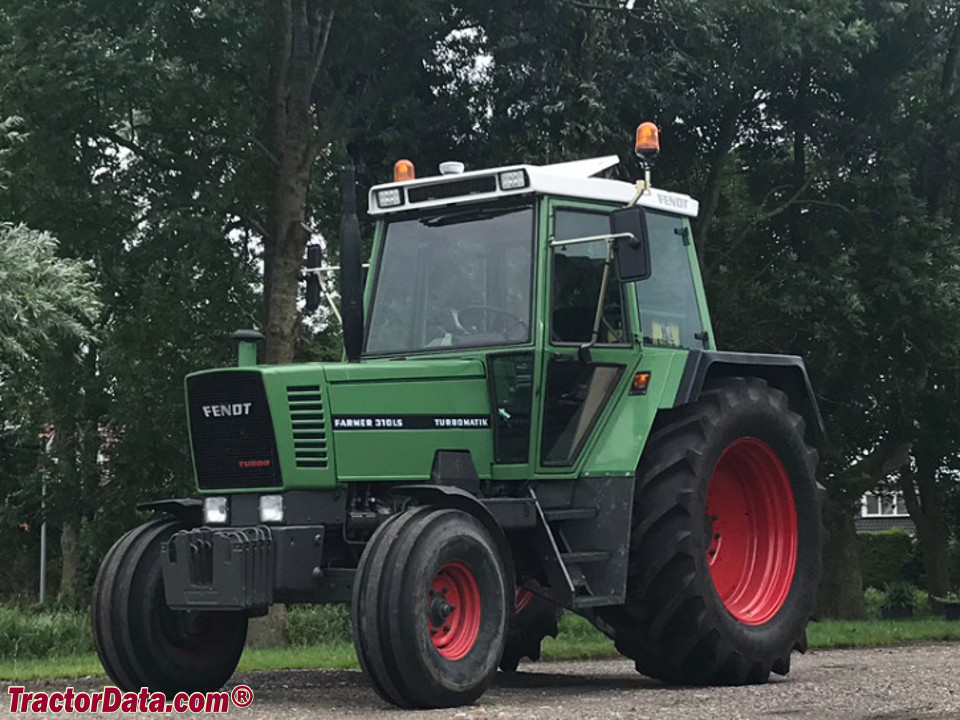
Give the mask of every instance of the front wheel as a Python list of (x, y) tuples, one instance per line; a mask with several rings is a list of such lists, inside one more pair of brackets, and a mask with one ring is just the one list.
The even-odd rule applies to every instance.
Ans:
[(489, 687), (504, 649), (512, 590), (493, 537), (475, 517), (458, 510), (421, 506), (396, 515), (378, 528), (364, 550), (358, 569), (353, 598), (354, 641), (362, 667), (378, 693), (387, 701), (404, 708), (431, 708), (452, 707), (473, 702)]
[(119, 539), (104, 557), (94, 585), (92, 605), (92, 626), (96, 651), (107, 673), (123, 691), (137, 691), (144, 687), (170, 695), (180, 692), (208, 692), (221, 688), (234, 672), (243, 650), (247, 629), (247, 617), (240, 612), (171, 610), (166, 604), (162, 580), (161, 545), (185, 525), (168, 519), (158, 519), (135, 528)]
[(787, 674), (792, 650), (805, 648), (805, 627), (812, 611), (821, 569), (821, 527), (818, 487), (814, 478), (817, 453), (804, 442), (804, 419), (789, 409), (785, 394), (754, 378), (728, 378), (709, 387), (697, 403), (682, 407), (659, 419), (638, 467), (626, 605), (605, 612), (605, 619), (614, 627), (617, 649), (635, 660), (639, 672), (673, 683), (739, 684), (765, 682), (771, 672)]

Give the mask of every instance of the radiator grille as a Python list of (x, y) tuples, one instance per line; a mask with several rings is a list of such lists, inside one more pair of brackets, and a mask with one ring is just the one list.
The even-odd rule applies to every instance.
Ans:
[(282, 484), (279, 468), (273, 425), (261, 374), (253, 371), (206, 372), (187, 379), (188, 409), (193, 452), (199, 487), (203, 489), (218, 489), (276, 487)]
[(296, 468), (326, 468), (328, 464), (327, 441), (325, 429), (323, 397), (319, 385), (287, 386), (287, 397), (293, 435)]

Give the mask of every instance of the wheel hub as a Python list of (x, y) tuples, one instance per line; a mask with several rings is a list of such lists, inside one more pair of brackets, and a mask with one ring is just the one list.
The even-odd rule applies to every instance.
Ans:
[(448, 603), (442, 594), (436, 593), (432, 588), (430, 592), (431, 598), (429, 605), (429, 621), (432, 626), (437, 627), (442, 626), (447, 619), (457, 607)]
[(757, 438), (741, 438), (730, 445), (722, 454), (713, 471), (708, 490), (706, 511), (710, 534), (706, 557), (714, 586), (727, 611), (739, 621), (749, 625), (760, 625), (772, 619), (783, 605), (791, 587), (796, 564), (798, 537), (796, 511), (790, 480), (779, 458), (770, 446)]
[(434, 646), (442, 657), (448, 660), (459, 660), (468, 654), (473, 647), (479, 634), (482, 612), (479, 587), (471, 570), (464, 563), (454, 562), (445, 564), (436, 574), (429, 589), (426, 605), (426, 615), (428, 630)]

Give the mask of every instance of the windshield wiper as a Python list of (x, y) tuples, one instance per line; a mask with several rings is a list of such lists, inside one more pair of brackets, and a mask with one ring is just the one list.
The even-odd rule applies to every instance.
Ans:
[(524, 209), (528, 206), (501, 206), (497, 207), (485, 207), (466, 209), (419, 219), (420, 224), (430, 227), (436, 227), (495, 218)]

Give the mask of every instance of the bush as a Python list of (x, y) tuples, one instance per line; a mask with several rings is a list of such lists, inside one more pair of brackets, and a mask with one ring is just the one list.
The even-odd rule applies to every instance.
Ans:
[(314, 645), (330, 642), (352, 642), (352, 625), (350, 609), (348, 605), (318, 605), (316, 606), (299, 606), (291, 608), (287, 614), (287, 635), (290, 645)]
[(94, 648), (88, 614), (69, 611), (42, 611), (38, 608), (0, 607), (0, 659), (7, 660), (37, 658), (93, 652)]
[(883, 617), (890, 619), (900, 619), (912, 616), (917, 598), (917, 590), (912, 584), (902, 581), (888, 583), (885, 587), (885, 598), (882, 609)]
[(931, 602), (929, 594), (923, 590), (917, 589), (914, 598), (914, 619), (934, 619), (939, 616)]
[[(95, 652), (88, 613), (62, 609), (52, 610), (35, 605), (0, 607), (0, 660), (18, 660), (90, 653)], [(349, 607), (345, 605), (301, 606), (291, 608), (287, 614), (287, 634), (291, 645), (316, 645), (329, 642), (352, 642), (352, 625)]]
[(882, 616), (882, 609), (885, 602), (885, 594), (879, 589), (872, 587), (868, 587), (864, 593), (864, 599), (866, 611), (866, 616), (868, 620), (880, 620)]
[(874, 533), (860, 533), (858, 537), (860, 549), (861, 569), (864, 587), (881, 588), (890, 583), (901, 582), (907, 579), (904, 574), (905, 567), (913, 556), (913, 539), (905, 530), (898, 528)]

